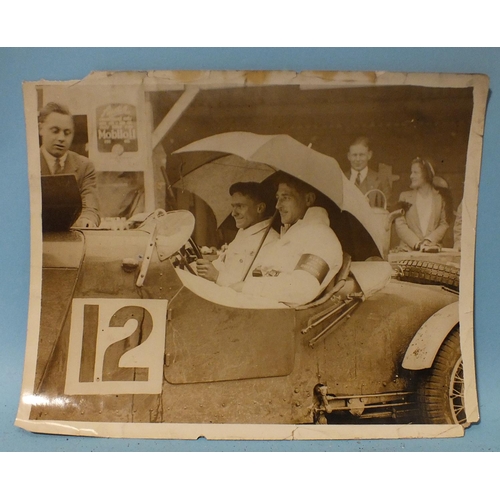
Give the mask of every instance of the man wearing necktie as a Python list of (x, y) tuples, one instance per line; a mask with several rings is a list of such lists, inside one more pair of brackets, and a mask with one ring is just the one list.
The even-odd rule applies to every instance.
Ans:
[[(365, 194), (373, 189), (377, 189), (383, 192), (388, 203), (391, 190), (389, 183), (385, 183), (380, 179), (378, 173), (369, 168), (368, 164), (373, 154), (367, 137), (358, 137), (350, 146), (347, 156), (351, 166), (350, 174), (347, 175), (353, 183)], [(384, 201), (380, 193), (374, 192), (368, 195), (368, 200), (373, 207), (384, 207)]]
[(39, 134), (41, 138), (40, 158), (42, 175), (73, 174), (77, 181), (82, 201), (82, 211), (78, 219), (73, 226), (89, 228), (99, 226), (100, 220), (95, 171), (93, 164), (87, 158), (69, 150), (74, 136), (74, 126), (73, 117), (65, 106), (55, 103), (49, 103), (39, 112)]

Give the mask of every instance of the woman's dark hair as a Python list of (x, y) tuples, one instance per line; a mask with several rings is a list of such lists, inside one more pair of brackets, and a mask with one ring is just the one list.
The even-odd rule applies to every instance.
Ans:
[(412, 160), (411, 165), (415, 164), (419, 164), (421, 166), (421, 170), (424, 176), (424, 178), (428, 183), (432, 185), (435, 174), (434, 168), (429, 160), (419, 157), (417, 157)]
[(453, 200), (450, 188), (439, 186), (433, 186), (440, 194), (442, 198), (445, 205), (445, 209), (446, 219), (450, 226), (454, 216), (453, 207)]
[(418, 164), (421, 166), (421, 170), (425, 179), (433, 188), (439, 192), (445, 205), (445, 211), (447, 222), (451, 224), (453, 217), (453, 201), (451, 192), (446, 181), (441, 177), (437, 177), (431, 162), (428, 160), (420, 157), (416, 157), (411, 164)]

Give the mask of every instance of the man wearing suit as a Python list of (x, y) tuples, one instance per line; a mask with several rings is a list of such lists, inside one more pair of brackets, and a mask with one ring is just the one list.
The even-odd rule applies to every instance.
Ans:
[[(391, 192), (391, 188), (389, 182), (380, 179), (378, 173), (369, 168), (368, 164), (373, 154), (371, 150), (368, 138), (364, 137), (358, 137), (350, 146), (347, 156), (351, 165), (351, 169), (347, 176), (361, 191), (364, 194), (374, 189), (382, 191), (388, 204)], [(373, 192), (368, 195), (369, 204), (373, 207), (384, 207), (385, 204), (382, 195), (378, 192)]]
[(79, 188), (82, 201), (82, 211), (78, 220), (74, 223), (74, 227), (84, 227), (89, 228), (99, 226), (100, 220), (95, 171), (93, 164), (87, 158), (69, 150), (74, 136), (74, 126), (73, 117), (65, 106), (55, 103), (48, 103), (39, 113), (39, 134), (42, 142), (40, 150), (41, 175), (73, 174), (76, 178)]

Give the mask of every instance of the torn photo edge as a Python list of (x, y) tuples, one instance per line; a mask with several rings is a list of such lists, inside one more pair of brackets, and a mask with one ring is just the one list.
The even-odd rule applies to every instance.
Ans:
[[(303, 88), (342, 88), (404, 85), (445, 88), (472, 88), (473, 106), (464, 181), (459, 308), (461, 345), (465, 383), (465, 402), (468, 425), (479, 421), (479, 413), (475, 374), (474, 349), (474, 273), (477, 208), (483, 134), (489, 86), (487, 75), (467, 74), (401, 73), (377, 72), (291, 72), (271, 71), (255, 72), (233, 71), (206, 71), (196, 72), (152, 71), (154, 72), (93, 73), (81, 81), (57, 82), (26, 82), (23, 86), (25, 109), (28, 156), (31, 215), (31, 273), (27, 339), (21, 398), (15, 425), (30, 431), (42, 433), (124, 438), (181, 439), (196, 439), (201, 436), (210, 439), (224, 440), (359, 439), (384, 439), (450, 437), (463, 437), (464, 426), (457, 424), (425, 425), (421, 424), (403, 425), (396, 424), (330, 425), (300, 424), (164, 423), (98, 422), (70, 420), (34, 420), (30, 418), (32, 403), (36, 396), (35, 381), (39, 342), (42, 293), (42, 200), (40, 170), (39, 134), (37, 116), (39, 108), (38, 88), (66, 88), (76, 85), (98, 86), (112, 98), (114, 86), (124, 85), (143, 94), (153, 90), (188, 92), (195, 94), (185, 99), (193, 99), (199, 89), (246, 87), (284, 85), (299, 85)], [(154, 189), (154, 179), (145, 179), (144, 183), (151, 182), (150, 189)], [(144, 113), (151, 112), (144, 106)], [(146, 203), (146, 210), (153, 208)]]

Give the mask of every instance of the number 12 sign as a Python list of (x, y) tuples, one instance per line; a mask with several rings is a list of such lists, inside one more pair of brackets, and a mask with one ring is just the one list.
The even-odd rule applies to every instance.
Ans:
[(160, 394), (162, 389), (164, 350), (166, 329), (167, 301), (150, 299), (73, 299), (65, 390), (67, 395), (142, 394)]

